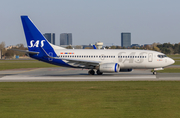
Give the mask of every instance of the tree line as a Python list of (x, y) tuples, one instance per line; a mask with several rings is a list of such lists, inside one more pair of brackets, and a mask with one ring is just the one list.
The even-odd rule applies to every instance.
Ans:
[(1, 42), (0, 44), (0, 48), (2, 55), (2, 57), (7, 58), (11, 58), (15, 56), (16, 55), (21, 56), (25, 56), (25, 53), (12, 50), (11, 49), (27, 50), (29, 49), (26, 47), (25, 48), (23, 44), (18, 44), (10, 49), (5, 48), (5, 42)]
[[(148, 45), (137, 47), (131, 47), (127, 48), (119, 46), (105, 46), (106, 49), (137, 49), (152, 50), (164, 53), (165, 54), (180, 54), (180, 43), (173, 44), (167, 43), (159, 44), (161, 43), (154, 43), (150, 45)], [(8, 49), (5, 48), (5, 42), (1, 42), (0, 45), (0, 49), (2, 52), (2, 56), (5, 57), (11, 58), (12, 57), (15, 55), (23, 56), (26, 54), (22, 52), (15, 51)], [(12, 47), (12, 49), (27, 50), (29, 49), (26, 46), (25, 48), (23, 44), (18, 44), (14, 47)], [(93, 47), (88, 47), (85, 49), (93, 49)], [(68, 46), (67, 49), (72, 49), (72, 47), (70, 46)], [(78, 46), (75, 48), (79, 49), (82, 47)]]
[(141, 49), (148, 50), (152, 50), (164, 53), (165, 54), (180, 54), (180, 43), (176, 44), (164, 43), (162, 44), (158, 43), (154, 43), (150, 45), (148, 45), (137, 47), (133, 46), (135, 47), (124, 48), (126, 47), (116, 46), (107, 46), (104, 48), (109, 49)]

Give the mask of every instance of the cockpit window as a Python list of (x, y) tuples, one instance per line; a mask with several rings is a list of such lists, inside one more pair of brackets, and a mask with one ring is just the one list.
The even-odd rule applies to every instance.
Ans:
[(156, 55), (160, 58), (168, 57), (166, 55)]

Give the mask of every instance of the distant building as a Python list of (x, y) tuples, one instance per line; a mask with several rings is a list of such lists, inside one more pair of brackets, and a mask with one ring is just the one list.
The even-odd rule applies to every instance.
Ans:
[(152, 47), (152, 44), (144, 44), (143, 47), (147, 46)]
[(98, 41), (98, 42), (95, 43), (95, 44), (97, 47), (97, 49), (101, 49), (103, 45), (103, 42)]
[(131, 47), (141, 47), (141, 45), (137, 44), (132, 44)]
[(17, 46), (11, 45), (9, 46), (8, 46), (4, 49), (6, 50), (14, 48), (20, 48)]
[(125, 48), (131, 47), (131, 33), (121, 33), (121, 47), (127, 47)]
[(55, 33), (47, 33), (43, 34), (46, 39), (51, 43), (55, 45)]
[(60, 45), (72, 45), (72, 33), (63, 33), (61, 34), (60, 35)]

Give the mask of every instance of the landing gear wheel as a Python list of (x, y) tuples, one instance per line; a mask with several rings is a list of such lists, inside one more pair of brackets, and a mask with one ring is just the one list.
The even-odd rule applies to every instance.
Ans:
[(96, 73), (98, 74), (96, 75), (102, 75), (103, 73), (104, 72), (100, 72), (98, 69)]
[(90, 75), (94, 75), (95, 73), (96, 72), (92, 69), (93, 70), (89, 70), (88, 73)]
[(155, 75), (158, 73), (155, 71), (152, 73)]

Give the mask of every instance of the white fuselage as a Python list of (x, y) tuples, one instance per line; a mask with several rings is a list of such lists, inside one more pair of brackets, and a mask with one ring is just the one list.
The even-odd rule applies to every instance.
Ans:
[[(64, 59), (62, 58), (67, 59), (67, 58), (72, 59), (82, 60), (91, 61), (97, 61), (101, 63), (117, 63), (119, 64), (121, 68), (138, 68), (142, 69), (147, 68), (151, 69), (165, 67), (170, 65), (174, 63), (174, 60), (170, 58), (165, 56), (163, 57), (164, 54), (159, 52), (148, 50), (127, 49), (99, 49), (101, 50), (95, 49), (59, 49), (61, 50), (56, 49), (55, 51), (58, 57)], [(159, 55), (163, 55), (161, 59)]]

